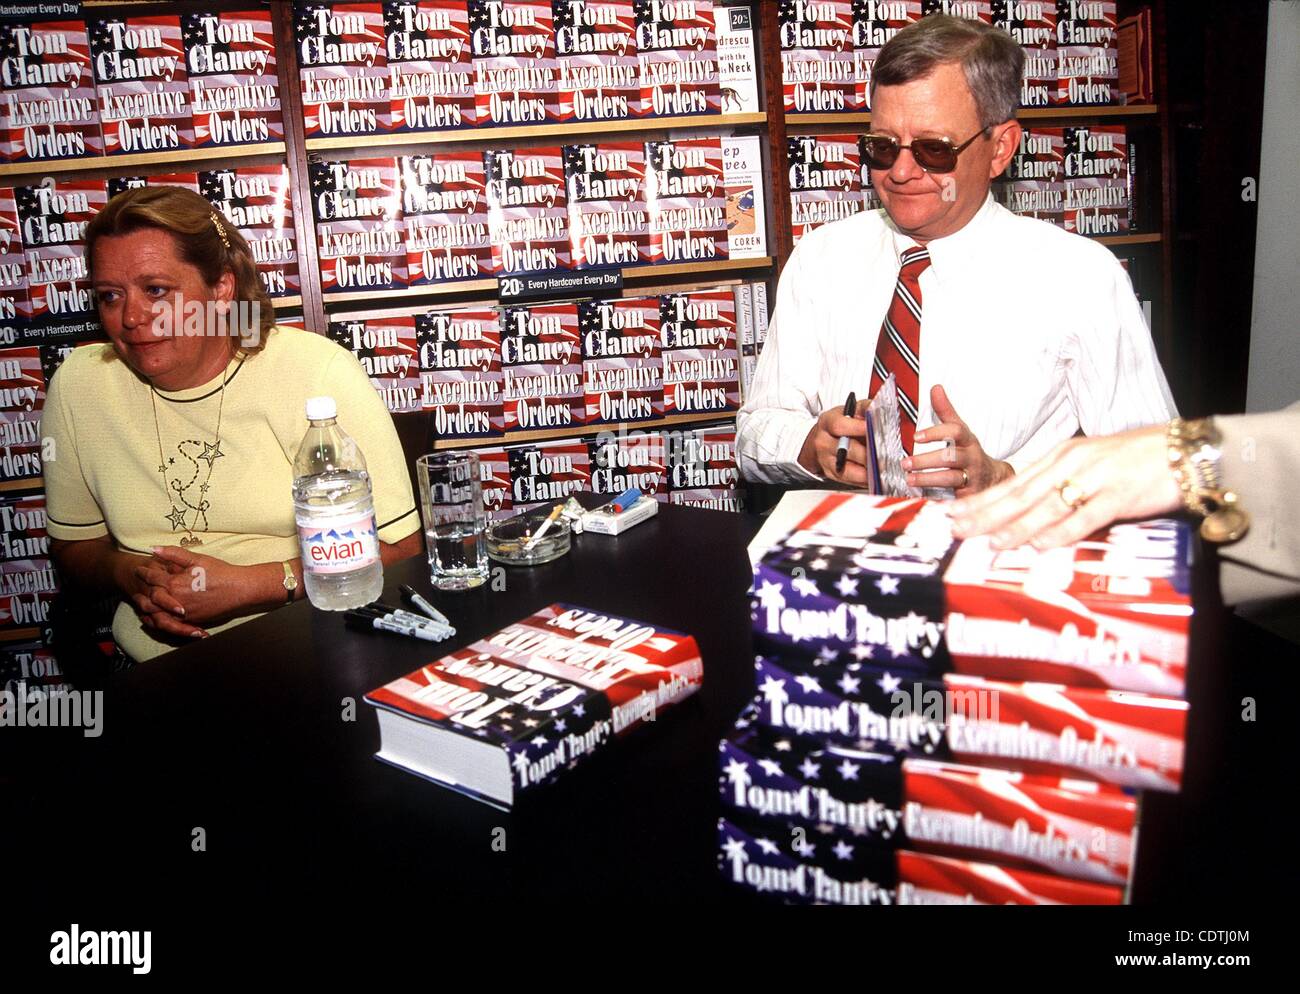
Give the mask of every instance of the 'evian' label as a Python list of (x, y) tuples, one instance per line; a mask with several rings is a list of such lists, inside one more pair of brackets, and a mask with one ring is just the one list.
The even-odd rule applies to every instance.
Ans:
[(380, 555), (374, 513), (372, 509), (363, 513), (332, 519), (324, 526), (308, 515), (299, 512), (296, 517), (304, 571), (316, 575), (336, 575), (366, 568), (379, 561)]

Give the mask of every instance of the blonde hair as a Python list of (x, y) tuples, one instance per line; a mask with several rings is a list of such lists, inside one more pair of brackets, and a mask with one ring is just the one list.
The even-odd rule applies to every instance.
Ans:
[(85, 235), (88, 269), (93, 277), (96, 242), (102, 237), (126, 235), (142, 229), (157, 229), (169, 233), (175, 242), (181, 259), (198, 270), (207, 285), (214, 286), (228, 270), (235, 279), (234, 300), (255, 303), (259, 327), (247, 329), (239, 347), (250, 356), (265, 347), (267, 337), (275, 325), (274, 305), (263, 287), (248, 242), (235, 226), (205, 198), (190, 190), (176, 186), (131, 188), (114, 196), (88, 224)]

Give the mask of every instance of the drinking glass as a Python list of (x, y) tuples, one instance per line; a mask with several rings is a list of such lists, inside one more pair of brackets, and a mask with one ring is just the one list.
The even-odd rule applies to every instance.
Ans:
[(479, 457), (473, 453), (444, 452), (425, 455), (417, 459), (417, 478), (420, 492), (421, 510), (432, 583), (440, 590), (467, 590), (481, 585), (488, 579), (489, 569), (485, 538), (487, 516), (482, 497)]

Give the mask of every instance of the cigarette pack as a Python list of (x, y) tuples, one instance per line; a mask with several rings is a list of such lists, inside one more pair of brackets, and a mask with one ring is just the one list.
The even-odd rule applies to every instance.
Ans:
[(589, 490), (591, 475), (587, 443), (581, 440), (573, 440), (514, 446), (508, 449), (513, 509), (517, 512), (565, 501), (570, 496)]
[(646, 421), (663, 416), (664, 410), (663, 361), (660, 340), (660, 303), (657, 297), (578, 302), (578, 311), (582, 340), (585, 416), (587, 424)]
[(845, 134), (790, 137), (787, 142), (791, 206), (791, 222), (795, 244), (808, 232), (821, 225), (853, 215), (864, 209), (859, 136)]
[(603, 509), (598, 509), (586, 512), (582, 517), (585, 533), (616, 536), (645, 521), (657, 514), (659, 503), (654, 497), (644, 495), (629, 506), (617, 512), (608, 512)]
[(875, 62), (883, 45), (903, 28), (921, 18), (921, 0), (853, 0), (852, 7), (853, 52), (855, 89), (851, 109), (859, 111), (871, 109), (870, 91)]
[(466, 4), (460, 0), (385, 0), (384, 6), (391, 126), (394, 131), (420, 131), (449, 129), (474, 125), (477, 116), (470, 39), (469, 16)]
[(1057, 0), (1058, 83), (1055, 103), (1065, 105), (1106, 105), (1114, 102), (1118, 94), (1118, 24), (1115, 0)]
[(765, 202), (761, 142), (758, 136), (722, 137), (724, 187), (726, 200), (726, 220), (729, 258), (762, 258), (767, 255)]
[(637, 265), (650, 260), (650, 233), (647, 207), (645, 145), (635, 142), (565, 145), (563, 151), (567, 191), (572, 266), (580, 269)]
[(551, 0), (467, 0), (477, 113), (476, 123), (482, 126), (536, 124), (560, 120), (554, 24)]
[(637, 488), (645, 495), (660, 501), (667, 500), (667, 485), (663, 437), (657, 432), (634, 431), (615, 435), (603, 433), (589, 442), (589, 461), (592, 493), (614, 497), (631, 488)]
[(991, 0), (992, 24), (1008, 33), (1024, 49), (1025, 61), (1021, 90), (1021, 106), (1028, 108), (1048, 107), (1055, 101), (1058, 83), (1057, 25), (1058, 14), (1055, 0)]
[(503, 385), (499, 315), (494, 308), (479, 307), (430, 311), (414, 317), (421, 374), (423, 409), (431, 413), (435, 432), (439, 438), (470, 438), (500, 435), (504, 430)]
[(102, 179), (72, 179), (54, 180), (46, 177), (39, 185), (15, 188), (14, 194), (22, 236), (30, 310), (32, 318), (54, 318), (87, 314), (95, 310), (84, 251), (83, 233), (90, 220), (107, 202), (106, 182)]
[(278, 88), (275, 45), (270, 11), (235, 11), (182, 13), (181, 20), (196, 147), (210, 147), (283, 141), (284, 126)]
[(784, 108), (787, 113), (825, 113), (855, 109), (855, 65), (853, 43), (852, 4), (847, 0), (791, 0), (780, 5), (778, 11)]
[(722, 139), (713, 136), (684, 139), (646, 142), (646, 202), (649, 214), (650, 261), (670, 263), (727, 259), (729, 254)]
[(323, 293), (333, 293), (404, 288), (407, 281), (407, 255), (401, 217), (401, 186), (397, 159), (387, 158), (309, 162)]
[(30, 318), (31, 306), (27, 285), (26, 263), (14, 189), (0, 187), (0, 327)]
[(487, 179), (487, 198), (494, 271), (507, 275), (569, 269), (571, 264), (566, 187), (562, 150), (557, 146), (537, 148), (487, 151), (483, 156)]
[(632, 0), (565, 0), (554, 4), (559, 117), (563, 121), (592, 121), (625, 119), (639, 109), (640, 97), (635, 20)]
[(504, 427), (507, 432), (535, 429), (578, 426), (585, 422), (586, 411), (583, 384), (582, 351), (577, 308), (573, 302), (506, 308), (501, 312), (501, 338), (503, 381)]
[(135, 154), (182, 150), (194, 147), (195, 139), (182, 28), (179, 15), (144, 15), (99, 19), (89, 24), (90, 53), (94, 61), (99, 115), (106, 154)]
[(298, 48), (301, 97), (307, 138), (374, 134), (393, 129), (392, 102), (390, 98), (384, 8), (380, 2), (344, 3), (309, 2), (295, 5), (294, 28)]
[(200, 192), (240, 229), (248, 243), (264, 287), (271, 298), (298, 294), (301, 289), (292, 199), (287, 165), (245, 166), (201, 172), (199, 178)]
[(5, 84), (0, 96), (0, 162), (22, 162), (103, 155), (104, 145), (99, 120), (88, 33), (83, 20), (6, 20), (0, 11), (0, 77)]
[(1129, 164), (1129, 144), (1126, 127), (1122, 125), (1089, 125), (1063, 129), (1064, 175), (1063, 224), (1066, 230), (1085, 235), (1111, 235), (1129, 231), (1131, 210)]
[(457, 150), (399, 157), (402, 179), (402, 207), (409, 285), (414, 286), (438, 284), (458, 280), (481, 278), (495, 271), (489, 229), (485, 171), (481, 155), (474, 151)]
[(414, 316), (376, 315), (365, 319), (330, 322), (327, 336), (353, 352), (391, 413), (410, 413), (422, 410), (422, 393), (415, 321)]
[(681, 116), (720, 112), (721, 106), (715, 9), (713, 0), (691, 0), (685, 3), (668, 0), (634, 0), (641, 97), (638, 116)]

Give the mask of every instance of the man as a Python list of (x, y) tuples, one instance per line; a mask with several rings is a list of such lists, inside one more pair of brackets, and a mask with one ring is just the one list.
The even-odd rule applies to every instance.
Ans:
[[(738, 416), (738, 462), (746, 478), (773, 483), (825, 479), (861, 485), (867, 481), (864, 420), (844, 417), (843, 402), (851, 391), (865, 403), (889, 372), (897, 377), (909, 485), (949, 489), (964, 497), (1000, 482), (1080, 429), (1091, 436), (1166, 421), (1177, 413), (1129, 280), (1109, 249), (1043, 222), (1014, 215), (993, 201), (988, 189), (1018, 148), (1022, 131), (1015, 119), (1024, 54), (1010, 36), (986, 25), (936, 14), (908, 27), (884, 45), (874, 69), (871, 135), (867, 139), (872, 181), (885, 207), (818, 228), (803, 238), (782, 273), (772, 325), (749, 398)], [(852, 439), (843, 473), (835, 470), (835, 450), (840, 437)]]

